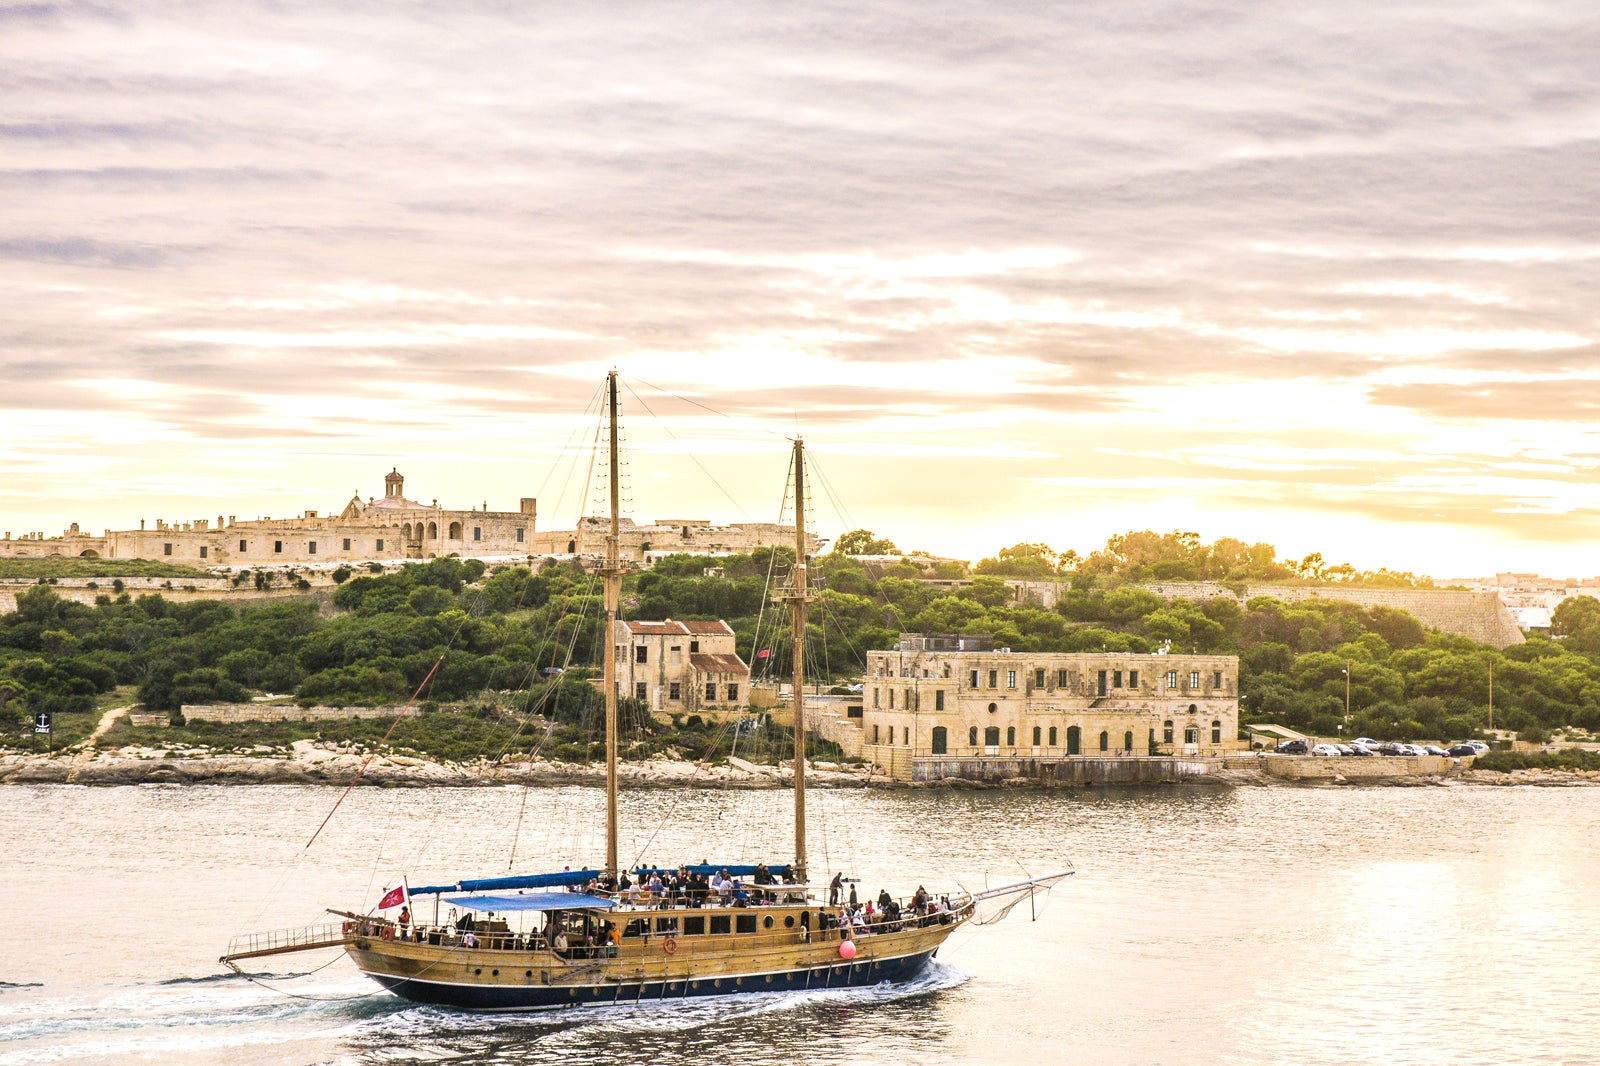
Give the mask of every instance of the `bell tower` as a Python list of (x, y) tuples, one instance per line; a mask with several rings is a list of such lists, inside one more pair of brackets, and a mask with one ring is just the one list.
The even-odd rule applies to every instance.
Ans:
[(404, 477), (398, 473), (397, 468), (392, 468), (391, 472), (385, 476), (386, 498), (395, 499), (403, 498), (403, 489)]

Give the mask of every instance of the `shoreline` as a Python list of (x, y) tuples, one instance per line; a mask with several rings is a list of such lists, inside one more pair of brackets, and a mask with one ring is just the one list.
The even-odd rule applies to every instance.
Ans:
[[(228, 785), (286, 784), (348, 786), (360, 774), (357, 785), (384, 788), (604, 785), (605, 764), (562, 763), (524, 757), (454, 763), (393, 754), (375, 756), (298, 741), (289, 755), (219, 754), (202, 749), (175, 750), (141, 747), (106, 750), (88, 747), (49, 754), (0, 752), (0, 784), (65, 784), (107, 786), (143, 784)], [(1232, 767), (1179, 782), (1116, 787), (1173, 787), (1174, 783), (1210, 787), (1405, 787), (1461, 785), (1572, 787), (1600, 785), (1600, 771), (1524, 770), (1505, 772), (1456, 768), (1448, 773), (1420, 773), (1373, 779), (1322, 778), (1294, 780), (1253, 768)], [(699, 766), (686, 760), (654, 759), (619, 763), (619, 778), (629, 788), (713, 787), (747, 789), (792, 788), (792, 773), (785, 768), (753, 764), (736, 759), (722, 766)], [(820, 788), (858, 788), (976, 790), (1101, 786), (1051, 786), (1020, 777), (994, 783), (959, 779), (912, 785), (866, 769), (821, 762), (808, 770), (807, 785)]]

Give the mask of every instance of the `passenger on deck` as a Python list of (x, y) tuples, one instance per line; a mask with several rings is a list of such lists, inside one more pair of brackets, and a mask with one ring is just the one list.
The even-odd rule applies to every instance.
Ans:
[(711, 891), (717, 894), (725, 902), (733, 891), (734, 883), (729, 877), (726, 869), (721, 869), (712, 875), (709, 885)]
[(753, 876), (754, 883), (757, 885), (768, 885), (777, 883), (776, 878), (773, 876), (764, 862), (758, 864)]
[(411, 918), (408, 906), (402, 906), (397, 921), (401, 940), (407, 939)]
[(879, 912), (888, 911), (892, 898), (886, 889), (881, 889), (877, 902)]
[(828, 882), (828, 906), (836, 908), (839, 904), (839, 894), (844, 891), (844, 870), (833, 875), (833, 880)]

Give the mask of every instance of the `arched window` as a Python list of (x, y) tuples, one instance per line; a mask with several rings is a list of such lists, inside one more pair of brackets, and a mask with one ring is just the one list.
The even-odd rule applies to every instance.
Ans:
[(999, 728), (994, 726), (985, 728), (985, 745), (991, 747), (998, 747), (999, 743)]
[(1042, 737), (1042, 728), (1039, 726), (1034, 726), (1032, 733), (1032, 744), (1035, 748), (1041, 745)]
[(576, 554), (576, 540), (569, 540), (566, 550), (568, 554)]
[(462, 524), (459, 522), (452, 522), (449, 526), (449, 539), (456, 540), (462, 539)]
[(1099, 750), (1105, 752), (1109, 750), (1109, 736), (1108, 732), (1103, 730), (1099, 735)]
[(947, 731), (945, 727), (939, 726), (932, 729), (930, 754), (941, 755), (947, 754)]
[(1211, 744), (1216, 745), (1221, 743), (1221, 722), (1214, 720), (1211, 729)]
[(408, 541), (412, 539), (412, 527), (410, 523), (405, 523), (402, 528), (403, 530), (403, 537)]
[(1163, 725), (1163, 743), (1170, 744), (1173, 742), (1174, 732), (1174, 724), (1172, 720), (1166, 720)]
[(1133, 733), (1129, 731), (1124, 734), (1124, 752), (1131, 755), (1133, 748)]
[(1016, 743), (1016, 735), (1015, 726), (1007, 727), (1006, 734), (1006, 743), (1008, 747), (1014, 747)]
[(1067, 755), (1076, 755), (1080, 754), (1081, 746), (1081, 731), (1079, 726), (1071, 726), (1067, 728)]
[(1050, 726), (1048, 733), (1048, 746), (1053, 747), (1058, 745), (1058, 732), (1056, 726)]
[(437, 523), (430, 521), (427, 526), (427, 537), (431, 540), (436, 540), (438, 537), (438, 530)]
[(974, 726), (969, 729), (969, 745), (975, 748), (978, 746), (978, 730), (976, 726)]

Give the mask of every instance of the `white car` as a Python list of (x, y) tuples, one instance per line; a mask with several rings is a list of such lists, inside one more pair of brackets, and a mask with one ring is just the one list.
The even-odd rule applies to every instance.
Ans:
[(1311, 754), (1314, 756), (1337, 757), (1343, 754), (1335, 744), (1316, 744), (1311, 750)]

